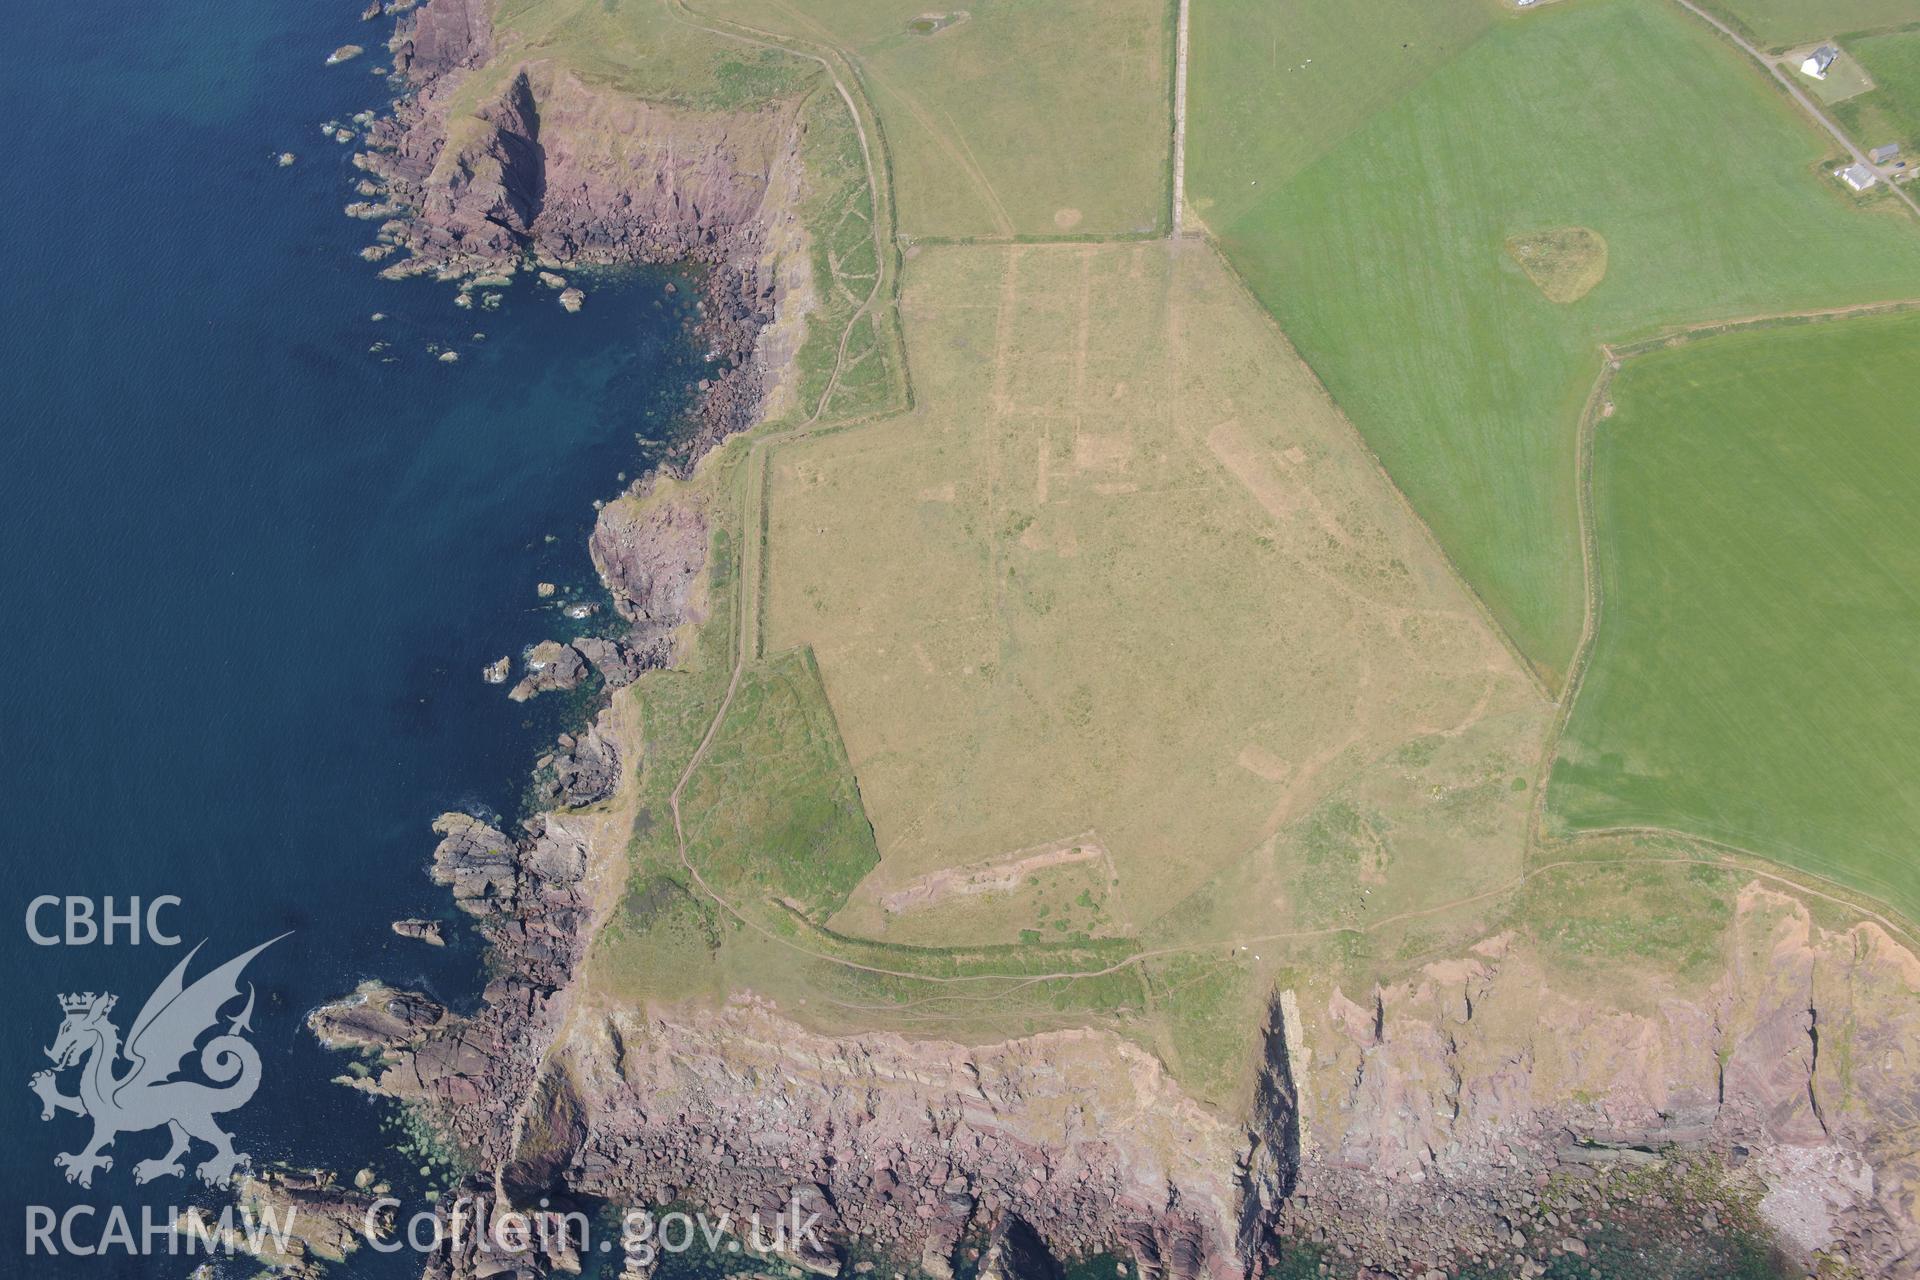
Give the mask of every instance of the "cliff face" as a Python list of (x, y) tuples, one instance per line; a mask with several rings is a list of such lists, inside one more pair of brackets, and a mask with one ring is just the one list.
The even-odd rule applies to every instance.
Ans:
[(1725, 973), (1702, 992), (1656, 994), (1650, 1011), (1557, 990), (1526, 939), (1504, 934), (1354, 1001), (1336, 989), (1305, 1009), (1287, 992), (1273, 1000), (1245, 1128), (1189, 1100), (1144, 1051), (1105, 1032), (1058, 1033), (976, 1048), (886, 1036), (819, 1038), (747, 996), (719, 1010), (583, 1011), (551, 1070), (565, 1085), (565, 1131), (578, 1137), (570, 1159), (550, 1163), (567, 1186), (626, 1204), (688, 1198), (744, 1213), (801, 1200), (821, 1207), (830, 1225), (942, 1266), (962, 1236), (1019, 1220), (1059, 1256), (1101, 1247), (1133, 1253), (1146, 1276), (1242, 1275), (1281, 1236), (1317, 1238), (1373, 1261), (1381, 1276), (1415, 1275), (1471, 1257), (1529, 1274), (1562, 1245), (1563, 1228), (1516, 1245), (1518, 1223), (1550, 1174), (1589, 1179), (1602, 1170), (1644, 1166), (1656, 1152), (1710, 1154), (1761, 1195), (1762, 1216), (1802, 1249), (1832, 1249), (1872, 1275), (1906, 1275), (1920, 1246), (1919, 1160), (1902, 1134), (1920, 1106), (1920, 962), (1873, 924), (1835, 933), (1816, 928), (1799, 902), (1753, 885), (1740, 894)]
[(589, 552), (599, 576), (611, 594), (616, 611), (635, 628), (637, 644), (663, 639), (688, 618), (689, 597), (705, 562), (707, 531), (705, 512), (695, 500), (648, 502), (641, 494), (631, 492), (602, 507), (589, 542)]
[[(487, 1171), (501, 1171), (512, 1162), (525, 1115), (547, 1087), (548, 1055), (568, 1025), (578, 991), (577, 973), (588, 946), (625, 884), (624, 847), (635, 817), (629, 785), (585, 809), (538, 814), (515, 837), (467, 813), (445, 813), (433, 824), (439, 839), (429, 873), (475, 921), (490, 945), (489, 979), (478, 1011), (459, 1018), (423, 996), (374, 987), (310, 1014), (308, 1023), (322, 1042), (338, 1048), (373, 1049), (379, 1056), (379, 1070), (359, 1087), (419, 1105)], [(641, 751), (638, 707), (632, 699), (616, 699), (599, 713), (589, 736), (618, 759), (637, 760)]]
[(488, 0), (432, 0), (404, 18), (390, 43), (396, 71), (417, 86), (444, 81), (451, 73), (479, 65), (492, 53), (492, 35)]
[[(779, 361), (761, 349), (760, 335), (786, 307), (805, 307), (806, 254), (797, 206), (802, 179), (796, 103), (777, 104), (755, 112), (705, 113), (642, 100), (586, 83), (548, 60), (501, 61), (483, 0), (429, 0), (398, 27), (392, 43), (396, 67), (412, 88), (369, 133), (369, 149), (355, 159), (385, 202), (404, 212), (381, 228), (380, 254), (404, 251), (382, 274), (479, 279), (533, 266), (557, 268), (695, 262), (708, 268), (699, 335), (717, 362), (698, 407), (702, 426), (672, 461), (683, 470), (719, 437), (752, 424), (780, 379)], [(474, 86), (496, 81), (505, 87), (480, 93)], [(478, 93), (480, 106), (460, 107)]]
[(1248, 1148), (1238, 1168), (1237, 1252), (1242, 1259), (1256, 1259), (1264, 1250), (1285, 1203), (1297, 1185), (1301, 1166), (1299, 1099), (1294, 1079), (1295, 1061), (1303, 1042), (1297, 1002), (1292, 992), (1284, 992), (1271, 1001), (1257, 1065), (1248, 1133)]
[[(1487, 1206), (1513, 1205), (1543, 1171), (1609, 1167), (1658, 1151), (1700, 1149), (1750, 1163), (1764, 1190), (1762, 1217), (1803, 1250), (1837, 1247), (1873, 1275), (1908, 1275), (1920, 1253), (1920, 1161), (1908, 1136), (1920, 1106), (1920, 961), (1871, 922), (1837, 933), (1817, 928), (1800, 902), (1752, 883), (1739, 894), (1724, 973), (1703, 992), (1654, 992), (1651, 1007), (1621, 1008), (1606, 998), (1558, 991), (1524, 939), (1504, 934), (1357, 1000), (1335, 989), (1308, 1027), (1303, 1052), (1300, 1192), (1307, 1206), (1373, 1204), (1369, 1218), (1293, 1205), (1288, 1222), (1388, 1251), (1388, 1241), (1461, 1234), (1472, 1210), (1435, 1189), (1483, 1191)], [(1463, 1235), (1493, 1249), (1498, 1215), (1484, 1213)]]
[(817, 1207), (833, 1232), (863, 1236), (943, 1272), (963, 1236), (1021, 1221), (1057, 1256), (1104, 1248), (1130, 1250), (1146, 1276), (1240, 1276), (1236, 1167), (1247, 1143), (1242, 1130), (1187, 1098), (1152, 1056), (1110, 1034), (1087, 1031), (1052, 1033), (976, 1048), (883, 1035), (830, 1039), (808, 1033), (762, 1004), (744, 996), (717, 1010), (615, 1011), (584, 1020), (565, 1052), (565, 1070), (586, 1134), (566, 1173), (567, 1184), (619, 1203), (644, 1205), (683, 1198), (765, 1217), (794, 1198)]
[[(1337, 988), (1273, 999), (1244, 1124), (1191, 1100), (1146, 1051), (1105, 1031), (1057, 1032), (977, 1047), (887, 1034), (821, 1037), (744, 993), (722, 1007), (606, 1008), (582, 1002), (577, 969), (619, 879), (627, 813), (618, 794), (603, 811), (543, 817), (519, 840), (459, 814), (443, 819), (435, 873), (489, 930), (497, 972), (480, 1013), (465, 1021), (405, 993), (375, 992), (315, 1014), (315, 1028), (333, 1043), (379, 1047), (388, 1064), (370, 1087), (427, 1105), (497, 1176), (482, 1198), (523, 1204), (551, 1191), (582, 1193), (628, 1207), (687, 1200), (764, 1222), (792, 1203), (819, 1215), (831, 1239), (857, 1237), (941, 1274), (961, 1246), (1018, 1227), (1058, 1258), (1100, 1249), (1132, 1254), (1143, 1276), (1225, 1280), (1248, 1273), (1283, 1240), (1315, 1240), (1391, 1279), (1475, 1259), (1502, 1274), (1539, 1275), (1555, 1253), (1576, 1251), (1588, 1216), (1665, 1200), (1614, 1176), (1694, 1152), (1712, 1157), (1758, 1199), (1762, 1218), (1804, 1251), (1827, 1250), (1870, 1276), (1911, 1276), (1920, 1257), (1920, 1160), (1909, 1135), (1920, 1106), (1920, 960), (1872, 923), (1837, 932), (1818, 928), (1798, 901), (1752, 884), (1739, 895), (1721, 976), (1689, 990), (1576, 994), (1557, 984), (1527, 937), (1504, 933), (1353, 1000)], [(1578, 1215), (1552, 1218), (1542, 1187), (1573, 1179)], [(472, 1275), (473, 1259), (443, 1257), (434, 1275)], [(839, 1270), (834, 1253), (797, 1259), (823, 1274)], [(602, 720), (601, 732), (629, 744), (634, 726)]]
[[(362, 1085), (372, 1091), (425, 1106), (442, 1127), (489, 1169), (502, 1168), (511, 1150), (522, 1105), (540, 1089), (545, 1057), (572, 1006), (574, 973), (597, 924), (597, 906), (608, 888), (604, 860), (591, 857), (594, 844), (605, 847), (613, 835), (598, 819), (542, 814), (518, 840), (466, 814), (448, 813), (434, 823), (442, 838), (434, 852), (432, 877), (451, 890), (459, 907), (479, 920), (492, 948), (492, 976), (477, 1014), (461, 1019), (423, 996), (374, 987), (309, 1015), (309, 1026), (330, 1047), (373, 1049), (382, 1055), (382, 1068)], [(609, 736), (628, 736), (606, 726)]]
[[(1874, 925), (1824, 932), (1795, 900), (1750, 886), (1739, 898), (1730, 969), (1703, 993), (1660, 998), (1650, 1013), (1556, 992), (1524, 941), (1505, 934), (1355, 1001), (1334, 989), (1319, 1008), (1300, 1008), (1287, 992), (1272, 1003), (1246, 1126), (1190, 1100), (1149, 1053), (1105, 1031), (1058, 1032), (978, 1047), (884, 1035), (823, 1038), (744, 994), (721, 1008), (609, 1009), (574, 1007), (567, 987), (504, 977), (484, 1016), (467, 1025), (387, 996), (321, 1019), (340, 1039), (379, 1042), (396, 1055), (379, 1088), (442, 1104), (521, 1200), (554, 1186), (632, 1206), (687, 1200), (765, 1221), (796, 1202), (839, 1238), (856, 1236), (942, 1273), (961, 1244), (1018, 1224), (1057, 1257), (1105, 1249), (1132, 1254), (1145, 1277), (1240, 1277), (1283, 1240), (1316, 1239), (1393, 1278), (1474, 1260), (1525, 1275), (1579, 1246), (1575, 1221), (1549, 1220), (1539, 1193), (1553, 1174), (1587, 1188), (1582, 1217), (1641, 1190), (1591, 1182), (1677, 1154), (1709, 1154), (1760, 1198), (1761, 1216), (1803, 1250), (1826, 1249), (1874, 1276), (1910, 1275), (1920, 1247), (1920, 1162), (1907, 1135), (1920, 1106), (1920, 962)], [(517, 859), (542, 895), (574, 882), (579, 860), (553, 857), (551, 830)], [(495, 867), (498, 835), (456, 824), (449, 864)], [(464, 900), (512, 904), (454, 881)], [(830, 1274), (839, 1262), (824, 1252), (800, 1260)]]
[(587, 87), (568, 72), (537, 60), (517, 67), (504, 90), (472, 114), (449, 116), (424, 104), (396, 115), (366, 165), (386, 182), (388, 198), (416, 210), (402, 242), (413, 258), (397, 272), (485, 273), (527, 254), (554, 265), (695, 260), (754, 267), (774, 228), (790, 221), (799, 136), (790, 106), (728, 116), (694, 112)]

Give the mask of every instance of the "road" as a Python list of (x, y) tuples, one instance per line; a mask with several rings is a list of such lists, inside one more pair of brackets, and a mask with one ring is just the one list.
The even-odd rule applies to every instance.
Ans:
[[(1804, 111), (1843, 146), (1854, 161), (1877, 173), (1879, 169), (1842, 129), (1833, 122), (1806, 91), (1772, 59), (1723, 22), (1691, 0), (1675, 0), (1683, 7), (1725, 35), (1741, 49), (1762, 65), (1775, 80), (1783, 86)], [(1916, 217), (1920, 217), (1920, 204), (1904, 189), (1888, 180), (1887, 185)]]
[(1171, 234), (1176, 237), (1183, 233), (1184, 161), (1187, 107), (1187, 84), (1190, 0), (1180, 0), (1178, 9), (1174, 95)]

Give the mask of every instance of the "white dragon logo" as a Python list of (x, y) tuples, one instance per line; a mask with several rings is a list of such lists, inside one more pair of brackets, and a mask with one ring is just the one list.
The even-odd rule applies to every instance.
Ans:
[[(238, 979), (246, 965), (277, 938), (246, 952), (186, 986), (184, 974), (201, 946), (196, 946), (154, 991), (135, 1019), (123, 1048), (117, 1027), (108, 1019), (118, 996), (88, 993), (60, 997), (65, 1017), (48, 1055), (56, 1066), (33, 1075), (28, 1085), (43, 1100), (42, 1120), (50, 1120), (61, 1110), (92, 1118), (95, 1128), (83, 1150), (54, 1156), (69, 1181), (90, 1188), (96, 1170), (111, 1171), (112, 1158), (101, 1153), (121, 1134), (167, 1126), (172, 1144), (164, 1155), (134, 1165), (136, 1184), (186, 1173), (181, 1160), (195, 1138), (214, 1147), (214, 1154), (196, 1168), (197, 1176), (208, 1185), (222, 1186), (251, 1162), (213, 1118), (247, 1104), (262, 1078), (259, 1054), (241, 1033), (249, 1030), (255, 995), (249, 983), (245, 1008), (229, 1020), (228, 1031), (209, 1040), (199, 1052), (199, 1069), (212, 1084), (176, 1078), (201, 1036), (219, 1022), (221, 1009), (239, 996)], [(76, 1097), (59, 1093), (58, 1074), (83, 1062)], [(123, 1057), (130, 1066), (121, 1074), (114, 1070)]]

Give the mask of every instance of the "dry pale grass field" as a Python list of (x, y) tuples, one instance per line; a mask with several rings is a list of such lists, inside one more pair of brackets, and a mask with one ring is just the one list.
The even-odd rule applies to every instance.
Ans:
[(968, 943), (1014, 932), (1233, 936), (1254, 927), (1342, 923), (1458, 898), (1516, 873), (1548, 707), (1310, 375), (1207, 244), (1123, 244), (923, 248), (908, 263), (902, 309), (919, 406), (910, 414), (779, 447), (771, 456), (765, 632), (769, 651), (811, 644), (878, 840), (881, 861), (830, 923), (836, 930), (904, 943)]

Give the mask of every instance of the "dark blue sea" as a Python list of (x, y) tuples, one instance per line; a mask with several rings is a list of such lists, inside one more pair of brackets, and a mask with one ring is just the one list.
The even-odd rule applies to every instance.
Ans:
[[(342, 216), (358, 172), (320, 124), (386, 105), (383, 23), (361, 25), (357, 0), (224, 6), (168, 0), (114, 6), (16, 0), (0, 50), (0, 111), (9, 124), (0, 196), (0, 599), (9, 669), (0, 682), (0, 776), (5, 854), (0, 923), (7, 1015), (0, 1036), (0, 1276), (183, 1277), (194, 1264), (178, 1257), (25, 1258), (27, 1209), (219, 1203), (219, 1198), (176, 1178), (136, 1190), (131, 1166), (165, 1148), (163, 1131), (122, 1135), (90, 1191), (68, 1184), (52, 1159), (85, 1143), (88, 1122), (67, 1113), (45, 1123), (27, 1085), (60, 1026), (62, 993), (116, 992), (121, 1030), (190, 945), (206, 939), (195, 973), (286, 931), (248, 970), (264, 1083), (231, 1127), (257, 1164), (281, 1160), (405, 1179), (414, 1161), (388, 1152), (390, 1112), (330, 1080), (347, 1065), (309, 1042), (307, 1010), (374, 975), (467, 1004), (477, 995), (480, 954), (425, 871), (435, 814), (457, 806), (517, 817), (531, 759), (578, 707), (513, 703), (479, 678), (484, 663), (559, 632), (537, 581), (588, 590), (591, 505), (647, 464), (645, 443), (672, 435), (702, 368), (688, 332), (690, 288), (669, 294), (661, 272), (593, 282), (585, 311), (567, 316), (540, 285), (516, 285), (497, 311), (456, 309), (449, 284), (383, 282), (357, 254), (373, 227)], [(28, 939), (27, 906), (38, 896), (182, 901), (161, 919), (184, 945), (40, 946)], [(449, 918), (456, 944), (440, 952), (393, 935), (388, 922), (413, 915)], [(418, 1274), (418, 1259), (362, 1257), (350, 1275)], [(325, 55), (349, 40), (369, 47), (363, 58), (329, 69)]]

